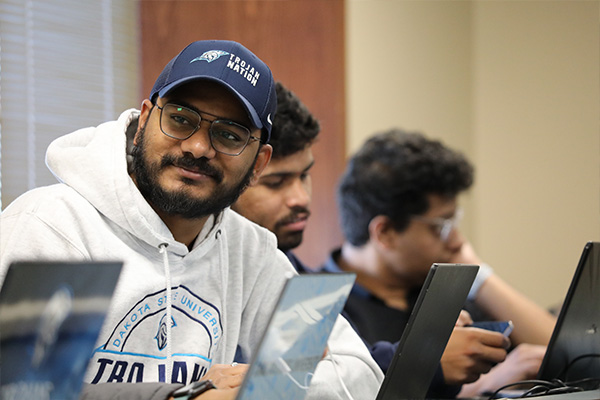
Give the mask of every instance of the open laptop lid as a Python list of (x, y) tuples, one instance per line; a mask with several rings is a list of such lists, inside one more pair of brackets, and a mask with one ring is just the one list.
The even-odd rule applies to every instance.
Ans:
[(47, 399), (66, 400), (77, 399), (87, 365), (93, 350), (122, 267), (120, 262), (36, 262), (16, 262), (10, 265), (0, 292), (0, 399)]
[(538, 379), (549, 380), (557, 378), (567, 381), (571, 381), (600, 376), (600, 243), (594, 242), (588, 242), (584, 248), (559, 315), (556, 325), (538, 374)]
[(442, 355), (479, 268), (475, 265), (453, 264), (433, 264), (424, 283), (400, 340), (398, 348), (393, 358), (376, 399), (379, 400), (418, 399), (424, 399), (440, 361)]
[(346, 301), (354, 282), (356, 275), (352, 273), (336, 273), (334, 274), (306, 274), (291, 277), (284, 287), (263, 337), (238, 394), (237, 400), (247, 400), (254, 399), (261, 400), (270, 399), (303, 400), (318, 362), (322, 359), (326, 344), (334, 324)]

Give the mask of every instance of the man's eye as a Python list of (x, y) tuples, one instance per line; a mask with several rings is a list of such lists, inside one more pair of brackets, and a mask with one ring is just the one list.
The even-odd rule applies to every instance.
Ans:
[(277, 180), (273, 180), (263, 181), (262, 184), (267, 187), (271, 189), (277, 189), (282, 187), (284, 182), (284, 179), (275, 179)]
[(239, 142), (242, 141), (240, 137), (234, 133), (230, 131), (226, 130), (215, 130), (212, 132), (213, 136), (214, 136), (220, 140), (227, 141), (235, 142)]
[(173, 115), (172, 114), (171, 119), (176, 125), (192, 125), (189, 119), (183, 116), (179, 115)]

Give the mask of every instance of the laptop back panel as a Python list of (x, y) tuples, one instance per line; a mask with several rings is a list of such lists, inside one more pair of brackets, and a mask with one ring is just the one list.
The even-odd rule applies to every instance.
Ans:
[(93, 350), (122, 267), (120, 262), (21, 262), (10, 265), (0, 293), (0, 400), (35, 398), (69, 400), (78, 398), (86, 368)]
[(546, 380), (559, 379), (566, 381), (572, 381), (594, 377), (600, 377), (600, 243), (594, 242), (588, 242), (585, 246), (561, 309), (559, 316), (538, 375), (538, 379)]
[(393, 358), (378, 394), (377, 400), (424, 399), (437, 369), (442, 355), (479, 268), (475, 265), (449, 264), (434, 264), (431, 268), (424, 284), (420, 292), (406, 327), (400, 339), (398, 348)]
[(304, 398), (317, 363), (322, 359), (326, 344), (334, 324), (346, 301), (355, 280), (355, 274), (345, 273), (333, 274), (304, 274), (290, 278), (283, 289), (270, 321), (236, 399), (244, 400), (273, 398), (291, 400), (300, 400)]

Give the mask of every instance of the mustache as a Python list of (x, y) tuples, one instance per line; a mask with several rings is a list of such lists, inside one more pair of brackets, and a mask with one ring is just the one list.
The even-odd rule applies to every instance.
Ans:
[(309, 209), (305, 207), (295, 207), (290, 213), (279, 221), (276, 225), (284, 225), (295, 222), (302, 219), (302, 220), (310, 218), (311, 213)]
[(190, 156), (177, 157), (173, 155), (164, 155), (161, 161), (161, 168), (163, 168), (171, 165), (190, 170), (212, 177), (217, 183), (221, 183), (223, 179), (223, 173), (209, 163), (208, 159), (203, 157), (197, 159)]

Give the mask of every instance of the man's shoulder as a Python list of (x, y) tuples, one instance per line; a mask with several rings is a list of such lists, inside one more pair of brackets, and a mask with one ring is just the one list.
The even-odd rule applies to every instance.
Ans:
[(220, 228), (225, 235), (228, 245), (229, 265), (243, 265), (244, 274), (254, 274), (258, 272), (273, 271), (293, 271), (291, 264), (285, 255), (277, 247), (277, 240), (275, 235), (268, 230), (252, 222), (230, 209), (226, 209), (223, 214)]
[(235, 240), (239, 243), (256, 244), (273, 250), (277, 248), (277, 240), (275, 235), (267, 229), (251, 221), (227, 207), (223, 212), (222, 219), (222, 226), (227, 232), (228, 237)]
[(18, 213), (28, 212), (55, 215), (59, 214), (61, 210), (67, 210), (72, 211), (81, 207), (92, 207), (91, 204), (76, 191), (67, 185), (60, 183), (52, 185), (45, 186), (32, 189), (22, 194), (16, 199), (3, 211), (2, 216), (5, 217)]
[(307, 267), (291, 250), (286, 250), (288, 251), (284, 251), (284, 253), (292, 265), (299, 274), (312, 273), (314, 273), (319, 272), (313, 269)]
[(265, 236), (275, 238), (275, 236), (272, 232), (241, 215), (230, 208), (226, 208), (223, 212), (223, 224), (229, 229), (244, 235), (255, 235), (261, 238)]

